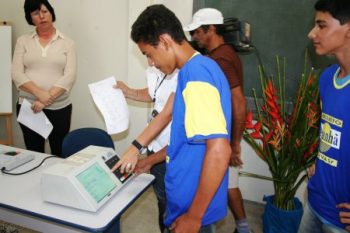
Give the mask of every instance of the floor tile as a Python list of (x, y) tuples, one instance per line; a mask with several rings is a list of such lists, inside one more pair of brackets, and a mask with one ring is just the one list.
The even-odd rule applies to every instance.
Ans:
[[(151, 187), (123, 214), (121, 221), (121, 229), (122, 233), (159, 233), (158, 223), (157, 216), (157, 205), (156, 198)], [(255, 233), (262, 233), (262, 216), (264, 208), (264, 205), (262, 204), (249, 201), (245, 201), (244, 203), (247, 216), (250, 226)], [(229, 210), (228, 214), (225, 219), (224, 219), (217, 224), (217, 233), (233, 233), (235, 227), (233, 217)]]

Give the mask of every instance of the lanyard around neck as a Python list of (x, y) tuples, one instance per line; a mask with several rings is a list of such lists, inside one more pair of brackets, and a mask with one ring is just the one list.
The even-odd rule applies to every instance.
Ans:
[(167, 76), (167, 74), (165, 74), (159, 84), (158, 86), (158, 83), (159, 77), (157, 77), (157, 84), (154, 91), (154, 95), (152, 101), (155, 102), (156, 98), (156, 94), (159, 88), (160, 87)]

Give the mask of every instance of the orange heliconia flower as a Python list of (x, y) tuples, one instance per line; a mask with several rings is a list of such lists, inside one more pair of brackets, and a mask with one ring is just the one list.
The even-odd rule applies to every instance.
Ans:
[(250, 136), (255, 139), (259, 139), (262, 140), (263, 138), (261, 134), (259, 133), (261, 132), (255, 131), (251, 133)]
[[(302, 73), (299, 83), (295, 98), (291, 99), (287, 94), (288, 86), (285, 85), (289, 82), (286, 78), (286, 59), (282, 60), (277, 56), (277, 73), (269, 75), (265, 71), (263, 66), (259, 66), (260, 81), (262, 92), (258, 97), (255, 87), (252, 90), (256, 108), (256, 117), (253, 122), (253, 115), (251, 111), (246, 115), (245, 128), (243, 137), (256, 153), (261, 158), (267, 163), (273, 180), (275, 193), (273, 202), (277, 208), (288, 210), (294, 210), (293, 199), (296, 191), (306, 175), (299, 176), (313, 163), (317, 155), (317, 150), (319, 143), (319, 122), (321, 113), (319, 99), (319, 87), (318, 89), (319, 76), (314, 73), (312, 68), (307, 73)], [(308, 64), (307, 56), (305, 56), (305, 65)], [(306, 65), (304, 71), (307, 72)]]
[(250, 134), (254, 139), (261, 139), (263, 138), (260, 132), (260, 130), (262, 126), (263, 125), (259, 122), (257, 122), (254, 126), (253, 128), (254, 130), (255, 131)]
[(265, 105), (265, 109), (271, 117), (273, 121), (277, 121), (282, 122), (282, 119), (280, 113), (280, 108), (278, 104), (277, 103), (278, 97), (276, 93), (278, 93), (277, 92), (273, 85), (272, 80), (268, 80), (268, 82), (264, 92), (266, 97), (266, 102), (269, 108), (267, 110)]
[(311, 156), (309, 155), (312, 155), (318, 147), (319, 143), (320, 142), (317, 142), (313, 143), (305, 153), (303, 156), (303, 160), (305, 160)]
[(245, 128), (248, 129), (253, 129), (254, 125), (253, 124), (253, 115), (251, 111), (250, 110), (247, 114), (245, 124)]

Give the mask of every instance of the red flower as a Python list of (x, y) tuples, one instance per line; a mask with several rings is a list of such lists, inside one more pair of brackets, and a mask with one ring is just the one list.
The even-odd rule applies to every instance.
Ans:
[(269, 111), (269, 115), (272, 115), (270, 116), (274, 119), (272, 120), (277, 120), (281, 118), (278, 112), (273, 111)]
[(266, 141), (269, 141), (273, 135), (274, 131), (273, 130), (269, 130), (271, 131), (266, 135), (265, 139), (266, 137)]
[(245, 128), (248, 129), (253, 129), (254, 126), (252, 120), (253, 120), (253, 116), (251, 111), (250, 110), (247, 114), (245, 124)]
[(273, 96), (275, 96), (276, 91), (271, 80), (268, 80), (267, 87), (266, 85), (265, 93), (268, 98), (273, 99)]
[(305, 159), (309, 158), (310, 155), (314, 153), (317, 148), (318, 148), (319, 142), (314, 142), (316, 143), (313, 143), (305, 153), (303, 157), (303, 160), (307, 160)]
[(259, 133), (261, 132), (255, 131), (249, 135), (251, 136), (251, 137), (255, 139), (263, 139), (262, 135)]
[(253, 127), (253, 128), (255, 131), (249, 134), (253, 137), (251, 138), (258, 139), (263, 139), (262, 135), (260, 134), (260, 130), (262, 126), (260, 122), (257, 122)]
[(267, 103), (269, 107), (273, 110), (278, 111), (278, 109), (275, 102), (273, 100), (269, 98), (268, 100), (267, 98)]
[(255, 131), (260, 131), (260, 130), (262, 126), (263, 125), (259, 122), (257, 122), (254, 126)]
[[(257, 123), (253, 124), (252, 114), (249, 112), (245, 123), (246, 129), (243, 136), (246, 141), (253, 149), (257, 154), (261, 158), (268, 164), (272, 177), (275, 192), (274, 203), (278, 208), (289, 210), (293, 210), (293, 197), (298, 187), (306, 176), (299, 176), (299, 174), (312, 164), (317, 153), (319, 132), (318, 128), (319, 124), (320, 114), (318, 82), (319, 77), (313, 73), (311, 68), (309, 74), (303, 73), (299, 80), (299, 84), (295, 99), (291, 100), (286, 94), (286, 63), (277, 57), (277, 74), (267, 76), (262, 65), (259, 70), (262, 92), (260, 98), (257, 97), (255, 88), (252, 90), (257, 112)], [(307, 71), (306, 66), (304, 71)]]

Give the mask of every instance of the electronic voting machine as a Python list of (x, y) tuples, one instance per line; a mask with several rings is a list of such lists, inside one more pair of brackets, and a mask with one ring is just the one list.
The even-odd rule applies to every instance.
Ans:
[(127, 182), (132, 178), (132, 173), (121, 174), (118, 169), (112, 173), (110, 169), (120, 160), (115, 151), (111, 148), (95, 146), (89, 146), (84, 149), (76, 153), (56, 164), (45, 169), (42, 174), (41, 181), (41, 191), (43, 200), (49, 202), (95, 212), (104, 204)]

